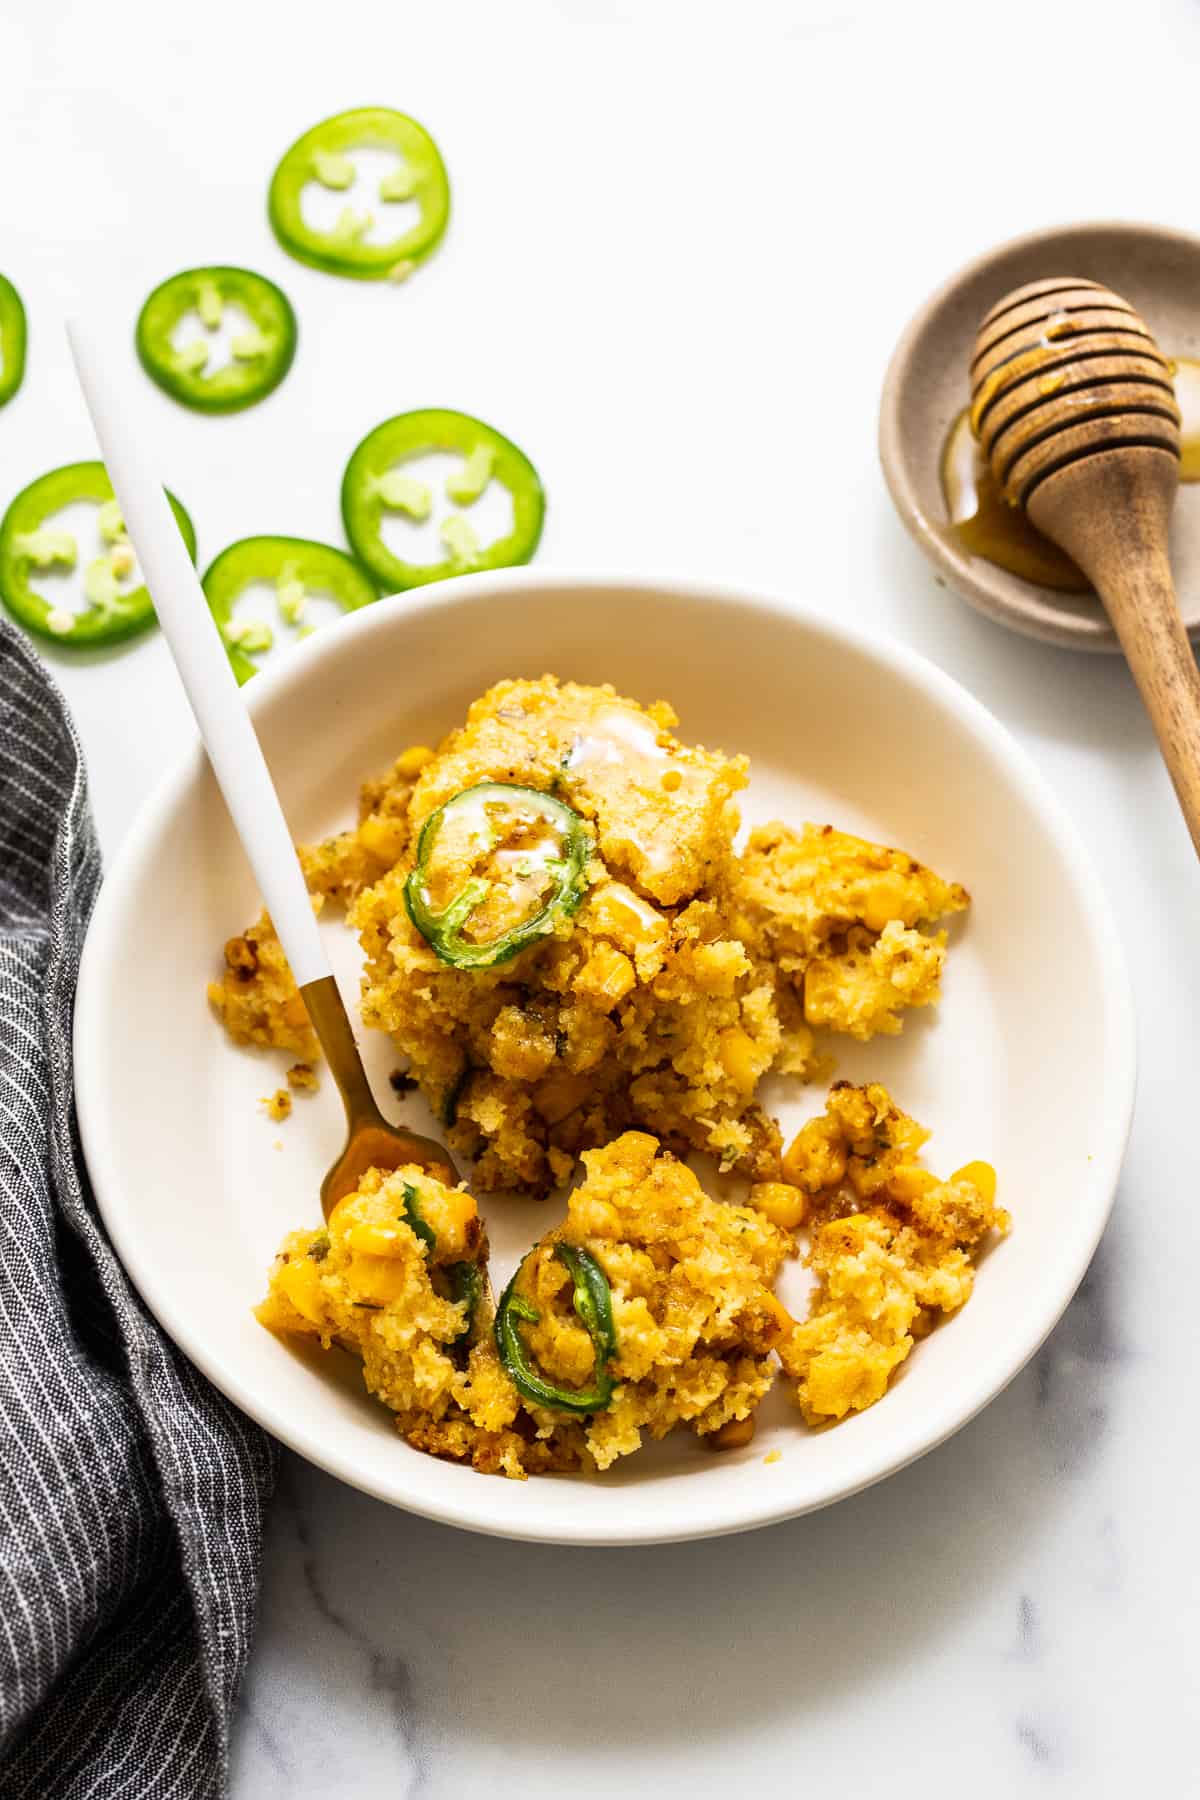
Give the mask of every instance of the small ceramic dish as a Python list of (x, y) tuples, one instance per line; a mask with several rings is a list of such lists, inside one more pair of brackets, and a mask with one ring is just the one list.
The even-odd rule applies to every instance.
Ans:
[[(1086, 223), (1041, 231), (1003, 245), (968, 264), (934, 293), (906, 328), (889, 363), (881, 401), (879, 448), (885, 479), (904, 525), (949, 585), (987, 616), (1032, 636), (1068, 647), (1119, 652), (1119, 643), (1095, 594), (1065, 593), (1031, 583), (966, 550), (949, 523), (940, 478), (941, 455), (950, 426), (968, 402), (968, 366), (977, 329), (987, 310), (1008, 291), (1030, 281), (1057, 274), (1099, 281), (1123, 296), (1141, 313), (1166, 356), (1198, 356), (1200, 344), (1200, 239), (1162, 227), (1132, 223)], [(1172, 521), (1170, 548), (1180, 606), (1190, 635), (1200, 642), (1200, 484), (1181, 486)]]
[[(296, 837), (313, 840), (353, 819), (358, 782), (412, 742), (435, 742), (498, 677), (550, 672), (676, 705), (685, 738), (751, 755), (746, 818), (832, 821), (903, 846), (972, 889), (974, 908), (955, 929), (942, 1007), (911, 1019), (900, 1038), (834, 1043), (840, 1075), (884, 1080), (904, 1107), (933, 1129), (932, 1166), (949, 1171), (972, 1157), (993, 1161), (1014, 1231), (985, 1258), (971, 1304), (918, 1347), (883, 1403), (829, 1430), (808, 1431), (778, 1384), (750, 1447), (716, 1456), (682, 1431), (599, 1477), (541, 1477), (520, 1484), (435, 1460), (405, 1445), (348, 1360), (277, 1341), (251, 1315), (281, 1235), (318, 1217), (318, 1183), (342, 1137), (341, 1107), (328, 1079), (279, 1126), (257, 1104), (279, 1084), (281, 1060), (230, 1046), (204, 1002), (225, 939), (257, 914), (253, 882), (200, 749), (166, 777), (111, 866), (85, 947), (76, 1014), (75, 1063), (83, 1144), (104, 1222), (133, 1279), (160, 1323), (221, 1390), (285, 1443), (355, 1487), (443, 1522), (523, 1539), (625, 1545), (734, 1532), (816, 1508), (876, 1481), (944, 1440), (998, 1392), (1044, 1340), (1082, 1277), (1109, 1212), (1130, 1120), (1135, 1031), (1122, 951), (1098, 881), (1068, 820), (1010, 736), (961, 688), (912, 653), (760, 594), (637, 580), (576, 579), (517, 570), (456, 580), (369, 606), (309, 640), (244, 690)], [(498, 1285), (556, 1214), (556, 1203), (484, 1201)], [(768, 1097), (789, 1132), (823, 1105), (825, 1089), (776, 1081)], [(396, 1056), (377, 1034), (364, 1034), (368, 1065), (385, 1108), (402, 1111), (386, 1082)], [(358, 950), (343, 924), (323, 924), (347, 995), (353, 993)], [(792, 1263), (780, 1289), (785, 1302), (803, 1312), (807, 1272)], [(409, 1099), (402, 1106), (420, 1130), (436, 1129)]]

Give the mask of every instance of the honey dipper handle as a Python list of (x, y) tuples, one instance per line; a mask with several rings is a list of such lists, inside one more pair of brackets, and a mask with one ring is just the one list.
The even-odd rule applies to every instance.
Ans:
[(1166, 554), (1098, 584), (1148, 712), (1195, 847), (1200, 856), (1200, 679), (1193, 650), (1180, 618)]
[[(1032, 497), (1028, 510), (1036, 526), (1063, 546), (1090, 578), (1107, 608), (1148, 713), (1195, 848), (1200, 856), (1200, 672), (1180, 615), (1167, 552), (1167, 522), (1175, 488), (1175, 475), (1151, 469), (1160, 479), (1143, 479), (1147, 457), (1153, 466), (1168, 461), (1160, 452), (1140, 450), (1086, 460), (1053, 476)], [(1100, 482), (1101, 465), (1110, 464)]]

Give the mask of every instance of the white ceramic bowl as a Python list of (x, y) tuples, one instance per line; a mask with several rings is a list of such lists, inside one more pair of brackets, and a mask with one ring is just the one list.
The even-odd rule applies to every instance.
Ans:
[[(904, 846), (971, 889), (975, 905), (954, 933), (942, 1007), (911, 1019), (900, 1038), (838, 1048), (840, 1074), (885, 1080), (903, 1106), (933, 1128), (932, 1165), (944, 1172), (975, 1156), (994, 1161), (1014, 1231), (984, 1261), (971, 1304), (917, 1349), (883, 1403), (824, 1432), (806, 1430), (777, 1387), (750, 1448), (716, 1457), (682, 1432), (599, 1478), (490, 1479), (408, 1449), (347, 1361), (279, 1343), (250, 1316), (282, 1232), (316, 1220), (318, 1179), (341, 1141), (342, 1123), (331, 1083), (276, 1127), (255, 1104), (279, 1083), (279, 1061), (229, 1047), (203, 1000), (224, 939), (254, 917), (257, 897), (200, 750), (167, 777), (131, 833), (106, 880), (83, 955), (74, 1055), (83, 1141), (103, 1220), (135, 1283), (164, 1328), (226, 1394), (289, 1446), (369, 1494), (446, 1522), (518, 1538), (597, 1544), (665, 1541), (735, 1531), (817, 1508), (885, 1476), (945, 1439), (1002, 1389), (1050, 1332), (1083, 1275), (1109, 1212), (1128, 1130), (1134, 1085), (1134, 1023), (1123, 957), (1101, 887), (1069, 823), (1026, 756), (973, 698), (919, 657), (773, 598), (678, 584), (562, 577), (519, 570), (468, 578), (380, 602), (310, 640), (245, 691), (296, 837), (313, 838), (353, 818), (357, 782), (413, 741), (435, 741), (497, 677), (554, 673), (676, 705), (684, 738), (751, 754), (746, 817), (828, 820)], [(485, 1205), (500, 1280), (557, 1207)], [(778, 1082), (772, 1095), (790, 1129), (822, 1105), (823, 1091)], [(340, 970), (352, 981), (358, 953), (342, 925), (325, 926)], [(381, 1040), (366, 1047), (383, 1095), (394, 1058)], [(802, 1307), (806, 1273), (791, 1265), (781, 1293)]]

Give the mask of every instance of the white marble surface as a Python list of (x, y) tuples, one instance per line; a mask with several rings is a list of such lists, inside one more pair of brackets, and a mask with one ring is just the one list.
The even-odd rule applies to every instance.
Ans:
[[(0, 498), (46, 467), (93, 451), (55, 323), (68, 307), (111, 303), (124, 333), (152, 283), (196, 260), (246, 261), (283, 281), (302, 315), (302, 353), (285, 387), (265, 406), (226, 422), (198, 419), (153, 396), (165, 472), (196, 514), (205, 559), (237, 534), (275, 530), (337, 536), (337, 477), (352, 443), (380, 417), (414, 404), (456, 404), (494, 419), (535, 455), (552, 497), (545, 564), (673, 569), (784, 586), (906, 638), (964, 681), (1029, 745), (1081, 823), (1125, 931), (1140, 1010), (1143, 1087), (1114, 1222), (1082, 1292), (1034, 1366), (957, 1439), (886, 1485), (824, 1514), (737, 1541), (625, 1553), (507, 1547), (404, 1518), (288, 1460), (269, 1541), (259, 1636), (235, 1744), (235, 1800), (648, 1794), (843, 1791), (867, 1796), (966, 1788), (979, 1800), (1191, 1792), (1197, 1729), (1194, 1411), (1172, 1389), (1195, 1361), (1194, 1077), (1200, 974), (1196, 868), (1125, 672), (1004, 636), (939, 590), (893, 519), (874, 460), (875, 403), (890, 344), (928, 287), (989, 242), (1055, 219), (1139, 215), (1194, 229), (1199, 215), (1194, 128), (1200, 9), (1188, 0), (975, 6), (878, 0), (488, 0), (297, 9), (11, 0), (5, 10), (0, 263), (25, 289), (34, 327), (27, 389), (0, 421)], [(404, 290), (354, 288), (288, 264), (266, 232), (261, 199), (271, 162), (293, 133), (330, 110), (377, 100), (409, 108), (437, 133), (455, 182), (456, 217), (445, 250)], [(85, 667), (54, 658), (89, 749), (97, 814), (110, 856), (149, 785), (190, 730), (163, 644), (153, 640)]]

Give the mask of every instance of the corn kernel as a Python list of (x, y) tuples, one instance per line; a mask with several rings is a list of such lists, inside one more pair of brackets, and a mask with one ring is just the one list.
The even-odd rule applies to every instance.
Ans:
[(912, 897), (909, 892), (909, 885), (900, 873), (893, 871), (881, 875), (869, 888), (862, 909), (862, 920), (869, 930), (880, 933), (892, 919), (900, 919), (906, 926), (911, 924)]
[(740, 1026), (732, 1026), (721, 1032), (718, 1041), (718, 1053), (723, 1067), (728, 1077), (741, 1092), (748, 1093), (753, 1091), (759, 1075), (759, 1059), (753, 1039)]
[(887, 1183), (888, 1192), (896, 1199), (902, 1201), (913, 1201), (939, 1184), (936, 1175), (914, 1164), (902, 1164), (890, 1173)]
[(997, 1181), (996, 1171), (993, 1166), (985, 1161), (977, 1161), (966, 1163), (952, 1175), (951, 1182), (966, 1181), (974, 1186), (986, 1204), (991, 1206), (995, 1200)]
[(800, 1187), (808, 1194), (834, 1190), (844, 1180), (846, 1172), (846, 1154), (839, 1138), (824, 1119), (815, 1119), (803, 1127), (782, 1158), (782, 1174), (787, 1183)]
[(358, 828), (359, 841), (368, 853), (382, 862), (393, 865), (403, 852), (406, 840), (406, 829), (403, 821), (395, 818), (373, 814), (367, 817)]
[(421, 1195), (421, 1209), (426, 1223), (435, 1234), (437, 1262), (458, 1261), (477, 1242), (479, 1234), (477, 1209), (471, 1194), (461, 1188), (439, 1189), (423, 1189)]
[(344, 1242), (351, 1251), (362, 1254), (386, 1257), (403, 1255), (407, 1246), (400, 1233), (395, 1227), (372, 1221), (365, 1221), (351, 1226), (346, 1232)]
[(576, 993), (603, 1002), (609, 1007), (617, 1005), (636, 985), (636, 973), (629, 958), (601, 939), (595, 945), (590, 955), (576, 977)]
[(395, 766), (397, 775), (404, 778), (414, 778), (433, 759), (434, 751), (427, 746), (417, 745), (408, 748), (400, 756)]
[(807, 1197), (800, 1188), (785, 1183), (768, 1181), (751, 1185), (748, 1202), (773, 1224), (781, 1229), (791, 1231), (803, 1224), (808, 1210)]
[(318, 1266), (305, 1258), (282, 1265), (278, 1270), (275, 1279), (276, 1285), (297, 1312), (311, 1323), (319, 1327), (324, 1323), (324, 1311)]
[(384, 1256), (355, 1253), (346, 1274), (347, 1286), (367, 1302), (383, 1306), (402, 1298), (409, 1289), (413, 1278), (409, 1262), (402, 1256)]

